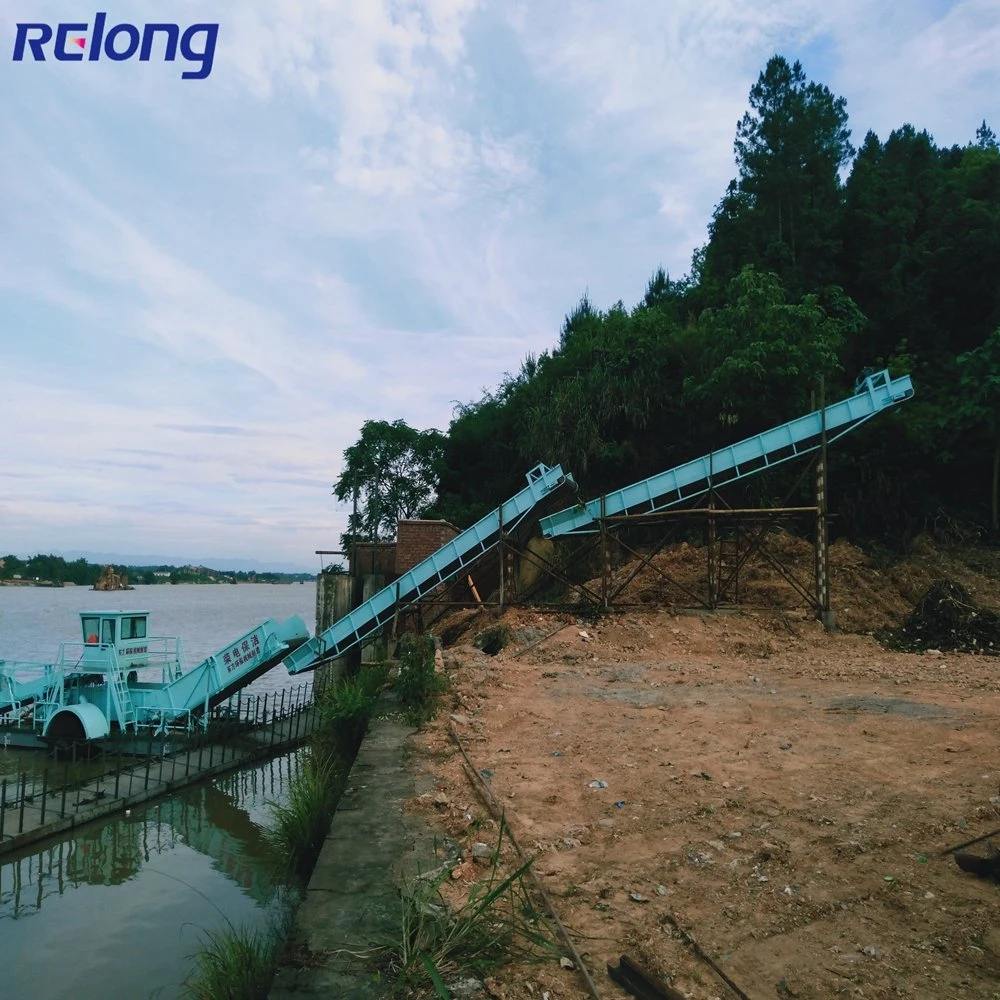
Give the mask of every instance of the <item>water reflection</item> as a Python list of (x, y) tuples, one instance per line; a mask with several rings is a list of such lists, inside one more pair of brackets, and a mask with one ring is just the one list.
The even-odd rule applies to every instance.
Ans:
[[(268, 819), (268, 801), (284, 801), (289, 780), (297, 770), (298, 752), (180, 793), (116, 819), (94, 823), (65, 838), (5, 859), (0, 866), (0, 964), (5, 970), (5, 995), (88, 998), (124, 996), (176, 995), (198, 943), (200, 930), (216, 928), (227, 921), (262, 926), (283, 882), (272, 871), (263, 833)], [(57, 941), (60, 960), (53, 966), (47, 959)]]

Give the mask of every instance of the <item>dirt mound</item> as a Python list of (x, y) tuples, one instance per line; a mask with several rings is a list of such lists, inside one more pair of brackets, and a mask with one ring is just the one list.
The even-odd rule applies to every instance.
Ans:
[[(840, 629), (854, 633), (885, 634), (900, 629), (915, 606), (936, 580), (947, 579), (966, 589), (984, 609), (1000, 610), (1000, 591), (995, 583), (1000, 575), (1000, 552), (981, 547), (940, 547), (926, 535), (917, 538), (905, 558), (874, 557), (842, 538), (828, 547), (832, 606)], [(640, 566), (638, 559), (621, 560), (611, 573), (612, 603), (619, 606), (693, 607), (708, 601), (706, 546), (682, 541), (653, 556), (648, 566)], [(805, 608), (809, 606), (790, 578), (806, 591), (814, 589), (815, 557), (812, 542), (781, 528), (768, 532), (762, 548), (739, 565), (738, 606), (756, 610)], [(720, 574), (724, 582), (733, 572), (732, 556), (725, 555)], [(602, 581), (598, 576), (585, 584), (593, 594), (601, 593)], [(587, 599), (578, 592), (566, 594), (569, 601), (584, 606)]]
[(889, 636), (888, 642), (892, 647), (902, 651), (915, 652), (932, 649), (996, 655), (1000, 655), (1000, 614), (978, 606), (968, 590), (960, 584), (950, 580), (939, 580), (934, 582), (918, 602), (901, 627)]

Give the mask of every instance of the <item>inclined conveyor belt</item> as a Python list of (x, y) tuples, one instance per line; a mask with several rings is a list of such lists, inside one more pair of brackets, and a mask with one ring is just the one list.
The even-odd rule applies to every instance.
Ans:
[(289, 655), (283, 662), (290, 674), (316, 668), (323, 661), (338, 657), (367, 638), (392, 619), (397, 610), (413, 603), (455, 577), (498, 544), (502, 533), (514, 529), (538, 502), (564, 483), (575, 486), (571, 476), (563, 473), (560, 466), (550, 468), (540, 463), (526, 475), (528, 486), (471, 527), (462, 532), (375, 595)]
[[(855, 395), (695, 460), (608, 494), (604, 498), (603, 517), (638, 516), (659, 511), (708, 492), (712, 489), (743, 478), (818, 449), (825, 423), (828, 443), (834, 441), (882, 411), (912, 397), (914, 390), (909, 376), (891, 379), (888, 371), (884, 370), (862, 379)], [(570, 534), (586, 534), (599, 530), (592, 525), (602, 517), (602, 499), (596, 499), (564, 509), (540, 520), (543, 535), (550, 538)]]

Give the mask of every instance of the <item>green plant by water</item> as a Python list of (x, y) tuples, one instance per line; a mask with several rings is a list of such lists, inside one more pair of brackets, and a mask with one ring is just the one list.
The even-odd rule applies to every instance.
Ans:
[(553, 930), (535, 906), (526, 879), (533, 861), (529, 860), (504, 877), (499, 868), (503, 838), (503, 823), (487, 875), (472, 887), (465, 903), (457, 909), (450, 908), (439, 891), (451, 876), (448, 864), (432, 875), (422, 874), (404, 879), (400, 893), (398, 924), (393, 938), (357, 956), (368, 961), (381, 982), (387, 983), (388, 995), (403, 995), (414, 989), (433, 989), (435, 997), (446, 1000), (453, 996), (447, 984), (468, 975), (481, 979), (510, 961), (540, 961), (560, 953)]
[(290, 783), (287, 804), (271, 803), (273, 826), (266, 834), (266, 839), (283, 866), (303, 879), (308, 877), (319, 853), (347, 781), (352, 760), (362, 739), (387, 676), (385, 665), (364, 666), (355, 674), (324, 686), (317, 692), (316, 703), (319, 721), (303, 754), (299, 771)]
[(206, 930), (194, 959), (195, 967), (183, 984), (183, 997), (187, 1000), (266, 1000), (272, 984), (280, 955), (294, 918), (295, 909), (293, 897), (280, 895), (277, 908), (264, 930), (245, 926), (236, 927), (223, 915), (227, 927), (212, 931)]
[(430, 634), (416, 635), (408, 633), (401, 639), (398, 672), (395, 687), (408, 721), (412, 724), (419, 725), (433, 717), (438, 697), (447, 686), (444, 676), (435, 670), (435, 648), (434, 637)]

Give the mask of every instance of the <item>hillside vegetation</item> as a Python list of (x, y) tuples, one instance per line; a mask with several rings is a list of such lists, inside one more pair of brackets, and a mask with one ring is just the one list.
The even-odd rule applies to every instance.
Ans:
[[(849, 395), (865, 366), (913, 376), (916, 398), (873, 421), (831, 452), (831, 506), (840, 515), (835, 530), (859, 541), (879, 539), (897, 546), (924, 530), (965, 542), (996, 534), (1000, 521), (997, 493), (1000, 445), (1000, 148), (985, 120), (966, 145), (943, 148), (916, 125), (904, 123), (883, 140), (869, 131), (854, 148), (845, 100), (807, 78), (800, 64), (773, 57), (750, 92), (748, 111), (735, 127), (736, 174), (711, 217), (708, 242), (694, 254), (690, 273), (677, 280), (657, 269), (638, 304), (600, 307), (584, 296), (567, 315), (556, 344), (503, 377), (496, 389), (459, 407), (445, 435), (431, 432), (434, 447), (412, 457), (432, 471), (423, 512), (467, 525), (522, 485), (524, 472), (539, 461), (563, 464), (590, 496), (624, 485), (809, 411), (822, 374), (828, 401)], [(357, 529), (370, 534), (366, 513), (386, 517), (385, 476), (359, 479), (349, 461), (341, 481), (362, 496)], [(743, 501), (760, 504), (785, 496), (800, 468), (749, 479)], [(368, 423), (359, 446), (379, 428), (399, 432), (400, 423)]]

